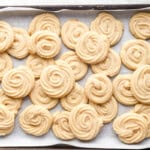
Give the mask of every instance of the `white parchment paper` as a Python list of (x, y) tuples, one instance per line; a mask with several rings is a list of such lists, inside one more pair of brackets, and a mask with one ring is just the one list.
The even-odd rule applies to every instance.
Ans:
[[(102, 130), (97, 137), (97, 138), (92, 141), (86, 142), (82, 142), (78, 140), (64, 141), (62, 141), (56, 138), (53, 134), (51, 130), (45, 135), (41, 137), (35, 137), (24, 133), (20, 127), (19, 126), (18, 121), (18, 117), (17, 115), (15, 126), (13, 133), (5, 137), (0, 137), (0, 147), (14, 147), (20, 146), (18, 147), (35, 146), (50, 146), (60, 144), (65, 144), (79, 147), (94, 148), (122, 148), (131, 149), (150, 148), (150, 139), (146, 139), (142, 142), (138, 144), (130, 145), (125, 144), (121, 142), (120, 141), (112, 129), (112, 123), (106, 124), (103, 128)], [(13, 26), (18, 27), (22, 27), (26, 29), (28, 29), (29, 24), (32, 19), (35, 15), (39, 14), (43, 11), (39, 10), (32, 9), (26, 8), (6, 8), (0, 10), (0, 20), (6, 21)], [(60, 18), (61, 24), (62, 24), (69, 19), (76, 18), (77, 18), (81, 21), (85, 22), (88, 26), (90, 26), (90, 22), (95, 18), (100, 11), (76, 11), (66, 10), (68, 11), (64, 11), (56, 12), (56, 15)], [(130, 33), (128, 28), (128, 24), (129, 18), (136, 12), (140, 10), (127, 10), (121, 11), (123, 10), (117, 11), (108, 11), (110, 12), (117, 18), (123, 22), (124, 26), (124, 33), (122, 38), (120, 42), (115, 46), (112, 49), (118, 52), (120, 51), (121, 47), (121, 46), (124, 42), (134, 38)], [(119, 104), (119, 110), (118, 115), (128, 111), (129, 110), (133, 108), (131, 107), (124, 106)], [(28, 97), (24, 99), (24, 101), (22, 107), (19, 112), (23, 111), (24, 108), (31, 104), (31, 103)], [(20, 65), (25, 63), (25, 59), (20, 61), (13, 58), (12, 58), (14, 62), (14, 66), (16, 67)], [(79, 82), (83, 87), (88, 77), (91, 73), (91, 71), (89, 67), (89, 72), (83, 80)], [(120, 74), (130, 73), (131, 71), (127, 70), (123, 65)], [(58, 58), (63, 53), (68, 50), (63, 44), (60, 54), (56, 57)], [(52, 112), (52, 113), (63, 108), (58, 103), (57, 107), (52, 110), (49, 111)], [(145, 10), (149, 12), (149, 9)]]

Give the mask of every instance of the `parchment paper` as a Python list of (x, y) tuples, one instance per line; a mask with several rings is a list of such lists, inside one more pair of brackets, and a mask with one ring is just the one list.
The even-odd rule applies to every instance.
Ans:
[[(64, 141), (62, 141), (56, 138), (53, 134), (51, 130), (45, 135), (41, 137), (36, 137), (25, 134), (19, 126), (18, 121), (18, 117), (17, 115), (14, 131), (9, 135), (5, 137), (0, 137), (0, 147), (26, 147), (31, 146), (29, 147), (36, 146), (50, 146), (58, 144), (65, 144), (79, 147), (94, 148), (119, 148), (131, 149), (150, 148), (150, 139), (146, 139), (142, 142), (138, 144), (130, 145), (125, 144), (121, 142), (120, 141), (112, 129), (112, 123), (106, 124), (103, 128), (102, 130), (97, 137), (97, 138), (92, 141), (86, 142), (82, 142), (78, 140)], [(13, 26), (18, 27), (22, 27), (26, 29), (28, 29), (29, 24), (32, 19), (35, 15), (39, 14), (43, 11), (39, 10), (24, 8), (7, 8), (5, 9), (1, 9), (0, 12), (0, 20), (2, 20), (6, 21)], [(97, 15), (100, 11), (75, 11), (68, 10), (64, 11), (56, 12), (56, 13), (60, 19), (62, 25), (67, 19), (77, 18), (81, 21), (85, 22), (88, 26), (90, 23)], [(123, 22), (124, 26), (124, 33), (122, 38), (120, 42), (115, 46), (112, 49), (118, 52), (119, 52), (122, 44), (126, 41), (134, 38), (130, 33), (128, 27), (128, 23), (129, 19), (134, 13), (138, 11), (139, 10), (127, 10), (121, 11), (123, 10), (117, 11), (108, 11), (110, 12), (117, 18)], [(118, 115), (128, 111), (129, 110), (133, 108), (131, 107), (124, 106), (119, 104), (119, 110)], [(19, 112), (23, 111), (24, 108), (31, 104), (31, 103), (28, 97), (24, 99), (24, 101), (22, 107)], [(13, 58), (12, 58), (14, 62), (14, 66), (16, 67), (20, 65), (25, 63), (25, 60), (20, 61)], [(83, 87), (88, 77), (91, 73), (91, 71), (89, 67), (89, 72), (83, 80), (79, 82)], [(132, 72), (128, 70), (123, 66), (122, 65), (121, 74), (129, 73)], [(52, 110), (49, 111), (52, 112), (52, 113), (63, 108), (58, 103), (57, 107)], [(69, 50), (63, 45), (61, 52), (57, 58), (63, 53)], [(149, 11), (149, 8), (148, 10), (145, 11)]]

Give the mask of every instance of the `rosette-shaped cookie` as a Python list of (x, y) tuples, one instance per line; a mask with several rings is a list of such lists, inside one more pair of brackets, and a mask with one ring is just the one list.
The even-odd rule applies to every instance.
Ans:
[(76, 19), (71, 19), (73, 20), (69, 20), (64, 23), (61, 30), (61, 36), (64, 43), (67, 47), (71, 49), (75, 49), (75, 47), (81, 36), (85, 33), (89, 31), (89, 29), (87, 25), (83, 23)]
[(26, 133), (36, 136), (41, 136), (47, 133), (51, 127), (53, 119), (52, 115), (51, 114), (48, 110), (41, 106), (37, 105), (31, 105), (24, 109), (24, 111), (20, 113), (19, 120), (20, 126)]
[(113, 123), (113, 128), (116, 133), (119, 137), (119, 139), (123, 142), (127, 144), (131, 144), (138, 143), (145, 139), (146, 135), (147, 135), (148, 123), (148, 122), (144, 116), (145, 115), (140, 115), (135, 113), (129, 112), (131, 113), (126, 113), (116, 118)]
[(103, 35), (107, 37), (109, 41), (111, 46), (112, 46), (119, 42), (122, 36), (123, 32), (123, 28), (124, 28), (122, 23), (110, 14), (105, 12), (103, 12), (99, 14), (91, 24), (91, 30), (95, 31), (96, 32), (101, 35)]
[(60, 33), (60, 22), (57, 16), (51, 13), (45, 13), (38, 15), (34, 17), (29, 26), (29, 27), (28, 31), (31, 36), (34, 32), (46, 30), (50, 31), (59, 35)]
[(89, 101), (88, 100), (86, 96), (83, 88), (77, 83), (76, 83), (74, 87), (68, 95), (62, 98), (61, 99), (61, 105), (65, 110), (70, 111), (75, 107), (80, 104), (85, 104)]
[(74, 136), (70, 128), (69, 121), (70, 112), (64, 111), (60, 112), (56, 112), (53, 117), (54, 117), (53, 121), (52, 130), (54, 134), (54, 135), (60, 139), (65, 140), (69, 140), (74, 139)]
[(50, 97), (46, 94), (44, 93), (41, 87), (40, 82), (38, 79), (35, 83), (34, 87), (31, 92), (29, 96), (33, 104), (40, 105), (46, 108), (47, 109), (51, 109), (57, 105), (58, 101), (58, 99), (55, 99)]
[(55, 65), (51, 65), (45, 68), (42, 72), (40, 78), (40, 83), (42, 88), (45, 93), (51, 97), (56, 98), (60, 98), (65, 96), (71, 91), (75, 84), (75, 81), (73, 72), (70, 66), (65, 62), (61, 60), (57, 60)]
[(118, 102), (122, 103), (120, 104), (129, 105), (133, 105), (137, 103), (138, 102), (135, 97), (134, 97), (132, 92), (131, 89), (131, 76), (133, 75), (129, 74), (121, 74), (123, 75), (118, 75), (113, 81), (113, 93)]
[(34, 85), (34, 76), (32, 72), (29, 68), (24, 66), (20, 66), (20, 67), (13, 69), (12, 69), (5, 73), (5, 75), (2, 80), (2, 88), (7, 96), (9, 96), (13, 98), (22, 98), (28, 95), (31, 91)]
[(104, 37), (100, 36), (98, 33), (91, 31), (84, 33), (80, 38), (80, 39), (77, 44), (75, 49), (76, 51), (76, 53), (81, 60), (86, 63), (91, 64), (96, 64), (104, 60), (107, 56), (109, 49), (109, 44), (108, 40)]
[(133, 93), (133, 94), (140, 103), (149, 104), (150, 104), (150, 65), (145, 65), (141, 67), (136, 70), (133, 74), (131, 78), (131, 90)]
[(87, 104), (82, 104), (75, 107), (74, 107), (70, 114), (69, 120), (69, 124), (72, 131), (76, 138), (77, 138), (84, 141), (88, 141), (93, 139), (97, 136), (103, 125), (103, 121), (102, 118), (99, 117), (95, 109), (91, 106)]
[(10, 97), (7, 96), (1, 88), (0, 90), (0, 105), (5, 105), (8, 110), (16, 115), (21, 106), (22, 102), (22, 99), (14, 99)]
[(97, 104), (101, 104), (107, 102), (111, 98), (112, 94), (112, 85), (111, 81), (108, 77), (103, 74), (99, 74), (101, 73), (97, 74), (94, 74), (90, 76), (87, 80), (85, 84), (85, 93), (87, 97), (89, 100), (89, 101), (93, 102)]
[(35, 78), (39, 78), (41, 73), (44, 68), (50, 65), (54, 64), (54, 60), (52, 59), (46, 59), (42, 58), (37, 55), (29, 55), (29, 56), (26, 61), (26, 65), (31, 69), (35, 77)]
[(13, 68), (13, 63), (10, 57), (7, 53), (2, 53), (4, 54), (0, 54), (0, 81), (1, 81), (4, 74), (9, 70)]
[(120, 57), (114, 50), (110, 49), (107, 56), (104, 61), (97, 63), (99, 64), (91, 65), (92, 72), (93, 71), (95, 73), (103, 73), (108, 76), (112, 77), (118, 74), (120, 70), (121, 66), (121, 61)]
[(132, 35), (136, 37), (137, 38), (146, 40), (144, 39), (150, 39), (150, 13), (148, 12), (141, 12), (139, 13), (138, 13), (132, 16), (129, 23), (130, 33), (131, 31)]
[(124, 65), (128, 68), (132, 70), (136, 70), (139, 67), (146, 64), (150, 64), (150, 44), (147, 42), (143, 40), (139, 40), (136, 39), (128, 41), (125, 43), (124, 43), (121, 49), (120, 54), (121, 59)]
[(61, 56), (60, 60), (61, 59), (65, 61), (69, 64), (73, 71), (75, 78), (75, 80), (79, 80), (83, 78), (86, 74), (88, 70), (88, 65), (81, 61), (81, 59), (77, 56), (75, 52), (71, 51), (69, 51), (65, 53)]
[(133, 110), (133, 112), (137, 113), (138, 114), (143, 114), (143, 113), (147, 115), (149, 117), (147, 118), (149, 122), (147, 134), (147, 137), (150, 138), (150, 116), (149, 118), (150, 114), (150, 105), (140, 104), (136, 104)]
[(112, 121), (116, 116), (118, 112), (118, 104), (114, 97), (111, 97), (109, 101), (103, 104), (96, 104), (92, 102), (89, 103), (90, 105), (94, 107), (94, 108), (97, 112), (100, 117), (102, 117), (102, 118), (104, 122), (104, 123), (108, 123)]
[(29, 44), (29, 52), (32, 54), (36, 54), (41, 57), (44, 58), (52, 58), (56, 56), (60, 51), (61, 47), (61, 41), (57, 34), (53, 33), (49, 31), (39, 31), (37, 32), (36, 32), (31, 36)]
[(0, 104), (0, 136), (4, 136), (9, 134), (13, 131), (14, 127), (14, 114), (9, 111), (5, 106)]
[(6, 22), (2, 21), (0, 21), (0, 53), (1, 53), (5, 52), (8, 48), (12, 46), (14, 39), (14, 35), (12, 27)]
[(13, 28), (14, 34), (14, 41), (12, 45), (7, 51), (10, 55), (18, 59), (22, 59), (26, 57), (28, 55), (29, 51), (28, 46), (29, 40), (29, 36), (26, 30), (22, 28), (15, 28), (17, 27)]

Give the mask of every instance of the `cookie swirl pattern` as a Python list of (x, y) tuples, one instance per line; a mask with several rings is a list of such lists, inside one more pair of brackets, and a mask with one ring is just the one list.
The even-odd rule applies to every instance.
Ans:
[(61, 60), (57, 60), (55, 65), (51, 65), (47, 67), (42, 71), (40, 79), (40, 83), (42, 88), (45, 93), (51, 97), (56, 98), (60, 98), (66, 96), (73, 88), (75, 84), (75, 81), (73, 72), (69, 65), (65, 62)]
[(150, 29), (149, 31), (150, 27), (150, 13), (148, 12), (142, 12), (138, 13), (132, 16), (129, 23), (129, 27), (130, 31), (132, 34), (134, 36), (139, 39), (144, 39), (142, 40), (149, 39), (150, 37)]
[(116, 133), (119, 137), (121, 141), (127, 144), (131, 144), (138, 143), (145, 139), (147, 132), (148, 127), (148, 123), (144, 116), (140, 115), (139, 115), (135, 113), (129, 112), (131, 113), (126, 113), (116, 118), (114, 122), (113, 123), (113, 128)]
[(107, 56), (109, 49), (109, 45), (108, 40), (104, 37), (100, 36), (98, 33), (91, 31), (89, 31), (82, 35), (79, 41), (76, 46), (75, 51), (76, 49), (76, 53), (80, 59), (84, 62), (88, 64), (96, 64), (104, 60)]
[(43, 107), (38, 105), (31, 105), (29, 106), (22, 111), (19, 117), (19, 120), (20, 126), (26, 133), (36, 136), (41, 136), (47, 133), (51, 127), (53, 119), (53, 118), (49, 111)]
[(2, 88), (7, 96), (9, 96), (13, 98), (22, 98), (28, 95), (31, 91), (34, 85), (34, 76), (32, 72), (29, 68), (24, 66), (20, 66), (20, 67), (10, 70), (9, 71), (5, 73), (5, 75), (2, 80)]
[(69, 121), (69, 119), (70, 113), (66, 111), (61, 111), (63, 112), (57, 112), (54, 114), (54, 118), (53, 123), (52, 130), (56, 137), (60, 138), (58, 139), (66, 140), (70, 140), (74, 139), (74, 136), (70, 128)]
[(69, 121), (70, 127), (72, 131), (76, 138), (77, 138), (84, 141), (88, 141), (93, 139), (97, 136), (103, 125), (103, 121), (102, 118), (99, 117), (97, 113), (93, 107), (87, 104), (81, 104), (73, 109), (70, 114)]
[(45, 13), (38, 15), (35, 17), (34, 17), (29, 26), (29, 27), (28, 31), (30, 35), (31, 35), (36, 32), (39, 31), (47, 30), (57, 34), (58, 36), (60, 33), (60, 22), (57, 16), (51, 13)]
[(13, 131), (14, 127), (14, 114), (9, 111), (6, 107), (0, 104), (0, 136), (5, 136), (9, 134)]
[(73, 20), (69, 20), (63, 24), (61, 31), (61, 33), (62, 39), (64, 43), (67, 47), (71, 49), (75, 49), (75, 47), (78, 42), (80, 38), (84, 33), (89, 31), (88, 26), (85, 24), (76, 19), (71, 19)]

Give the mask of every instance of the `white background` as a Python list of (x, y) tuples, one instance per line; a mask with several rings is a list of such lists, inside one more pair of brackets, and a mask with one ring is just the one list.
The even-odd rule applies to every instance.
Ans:
[(32, 5), (30, 4), (35, 5), (45, 5), (50, 4), (48, 5), (53, 5), (58, 4), (56, 5), (67, 4), (119, 4), (117, 3), (122, 4), (141, 4), (143, 3), (150, 4), (150, 0), (2, 0), (4, 1), (0, 1), (0, 5), (2, 6), (3, 5)]

